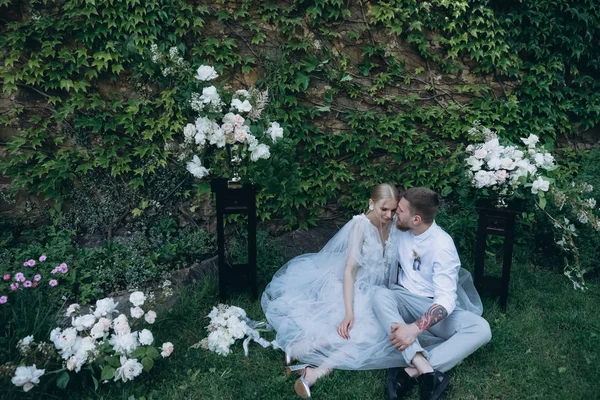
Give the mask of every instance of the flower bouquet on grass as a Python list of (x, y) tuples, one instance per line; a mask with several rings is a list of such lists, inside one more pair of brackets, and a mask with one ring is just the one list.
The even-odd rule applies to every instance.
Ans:
[[(155, 323), (156, 313), (152, 310), (146, 311), (142, 308), (147, 299), (144, 293), (138, 291), (131, 294), (129, 300), (132, 306), (129, 310), (129, 317), (124, 313), (118, 313), (116, 302), (111, 298), (105, 298), (97, 301), (95, 307), (91, 307), (87, 313), (81, 313), (82, 308), (77, 304), (68, 305), (65, 316), (71, 320), (67, 328), (56, 327), (50, 334), (50, 342), (36, 342), (32, 336), (26, 337), (19, 342), (18, 349), (21, 356), (20, 365), (15, 368), (11, 382), (27, 391), (39, 384), (41, 379), (55, 377), (57, 387), (65, 389), (72, 375), (85, 371), (89, 373), (96, 389), (101, 382), (117, 381), (126, 382), (134, 379), (144, 371), (149, 372), (154, 366), (156, 361), (170, 356), (173, 351), (173, 345), (169, 342), (164, 343), (159, 347), (155, 346), (153, 334), (148, 328)], [(11, 365), (4, 365), (3, 370), (11, 369)]]
[(215, 86), (209, 82), (218, 78), (220, 74), (210, 65), (201, 65), (194, 71), (181, 56), (177, 47), (171, 47), (168, 55), (160, 53), (154, 44), (151, 48), (151, 61), (160, 67), (163, 76), (171, 78), (170, 84), (188, 95), (189, 114), (192, 121), (186, 124), (182, 131), (182, 136), (166, 143), (165, 150), (174, 156), (180, 162), (186, 162), (187, 170), (195, 177), (200, 179), (210, 176), (220, 176), (231, 167), (233, 174), (232, 180), (237, 182), (241, 180), (238, 169), (246, 159), (254, 162), (271, 157), (271, 146), (283, 137), (284, 131), (278, 122), (269, 122), (263, 113), (268, 104), (268, 92), (253, 88), (230, 91)]
[[(596, 232), (600, 231), (600, 220), (595, 199), (588, 196), (594, 188), (586, 183), (577, 184), (573, 182), (562, 185), (549, 175), (559, 167), (555, 162), (554, 156), (541, 145), (538, 137), (534, 135), (521, 139), (523, 144), (502, 143), (497, 134), (476, 121), (468, 133), (476, 141), (467, 146), (465, 161), (467, 169), (467, 176), (472, 186), (484, 196), (495, 198), (499, 207), (506, 207), (506, 199), (533, 199), (536, 208), (548, 218), (554, 230), (555, 242), (566, 255), (564, 273), (571, 281), (575, 289), (585, 290), (584, 271), (580, 265), (579, 252), (577, 245), (577, 229), (573, 221), (583, 225), (591, 226)], [(549, 200), (551, 207), (547, 207)]]
[(213, 308), (207, 317), (211, 320), (206, 328), (209, 333), (208, 337), (191, 346), (191, 348), (201, 348), (212, 351), (223, 356), (227, 356), (230, 352), (230, 347), (239, 339), (243, 339), (243, 347), (245, 355), (248, 356), (249, 350), (249, 342), (255, 341), (265, 348), (269, 347), (280, 348), (274, 340), (270, 342), (260, 337), (260, 332), (273, 331), (268, 323), (254, 321), (248, 318), (245, 311), (239, 307), (220, 304)]

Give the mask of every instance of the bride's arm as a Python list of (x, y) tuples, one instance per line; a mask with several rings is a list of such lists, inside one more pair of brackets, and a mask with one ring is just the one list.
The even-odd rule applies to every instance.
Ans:
[(338, 325), (337, 331), (340, 336), (346, 339), (350, 339), (349, 333), (354, 323), (353, 299), (354, 295), (354, 283), (358, 265), (350, 256), (345, 268), (343, 283), (343, 292), (345, 311), (345, 319)]

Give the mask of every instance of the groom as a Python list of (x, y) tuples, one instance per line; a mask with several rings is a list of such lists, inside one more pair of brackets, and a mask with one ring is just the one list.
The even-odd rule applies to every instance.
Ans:
[[(406, 395), (415, 384), (419, 384), (421, 400), (437, 400), (448, 388), (449, 378), (446, 372), (491, 339), (489, 323), (478, 315), (458, 307), (456, 303), (460, 261), (452, 238), (436, 224), (434, 219), (439, 207), (439, 195), (428, 189), (419, 187), (409, 189), (403, 193), (397, 209), (398, 249), (399, 270), (390, 288), (380, 288), (374, 295), (374, 311), (380, 323), (388, 331), (393, 345), (400, 350), (406, 367), (388, 369), (385, 400), (396, 400)], [(419, 343), (429, 335), (441, 343), (428, 352)]]

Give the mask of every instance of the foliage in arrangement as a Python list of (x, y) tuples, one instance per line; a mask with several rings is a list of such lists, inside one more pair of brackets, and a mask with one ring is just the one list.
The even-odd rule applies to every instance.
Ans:
[[(149, 372), (154, 366), (156, 360), (170, 356), (173, 351), (173, 343), (164, 342), (161, 347), (154, 347), (154, 335), (147, 327), (156, 321), (156, 312), (150, 309), (143, 310), (147, 297), (142, 291), (132, 292), (129, 298), (131, 305), (129, 318), (123, 313), (119, 313), (117, 309), (118, 304), (111, 298), (101, 299), (85, 313), (81, 313), (81, 307), (75, 303), (68, 306), (65, 316), (71, 319), (70, 326), (64, 328), (58, 327), (52, 330), (49, 338), (51, 343), (43, 341), (36, 341), (33, 335), (26, 336), (17, 345), (21, 357), (17, 363), (11, 382), (27, 392), (40, 382), (40, 378), (55, 375), (56, 385), (61, 389), (66, 389), (72, 373), (78, 374), (83, 371), (90, 374), (96, 390), (100, 381), (119, 381), (126, 382), (134, 379), (144, 371)], [(3, 369), (10, 369), (13, 364), (3, 365)]]
[[(496, 207), (507, 207), (506, 201), (517, 199), (534, 200), (537, 208), (542, 211), (556, 231), (556, 244), (566, 253), (564, 273), (572, 282), (575, 289), (585, 289), (585, 269), (581, 266), (578, 247), (576, 243), (577, 229), (570, 219), (575, 218), (579, 224), (588, 225), (596, 231), (600, 233), (600, 220), (596, 200), (589, 195), (593, 190), (593, 186), (587, 183), (558, 183), (547, 174), (557, 169), (554, 157), (539, 144), (539, 138), (535, 135), (520, 139), (524, 145), (502, 144), (496, 133), (477, 122), (469, 131), (469, 135), (477, 142), (467, 145), (465, 161), (468, 179), (481, 195), (491, 197), (497, 201)], [(553, 206), (550, 211), (546, 208), (549, 197)]]
[[(268, 123), (263, 117), (263, 112), (268, 104), (268, 90), (262, 91), (255, 88), (237, 90), (233, 93), (224, 92), (208, 82), (220, 76), (212, 66), (202, 65), (198, 67), (195, 74), (190, 73), (189, 64), (181, 57), (177, 47), (170, 47), (168, 54), (159, 53), (157, 44), (152, 44), (151, 49), (151, 61), (158, 65), (164, 77), (173, 77), (173, 90), (180, 92), (190, 92), (189, 107), (193, 113), (194, 123), (188, 123), (183, 130), (182, 140), (165, 143), (165, 152), (174, 154), (179, 161), (187, 161), (187, 169), (194, 177), (199, 178), (221, 176), (219, 169), (227, 171), (231, 161), (235, 181), (241, 181), (237, 169), (246, 158), (253, 162), (270, 157), (270, 146), (262, 142), (268, 137), (270, 143), (275, 144), (277, 140), (283, 137), (283, 129), (278, 122)], [(213, 165), (211, 169), (206, 168), (207, 163)]]

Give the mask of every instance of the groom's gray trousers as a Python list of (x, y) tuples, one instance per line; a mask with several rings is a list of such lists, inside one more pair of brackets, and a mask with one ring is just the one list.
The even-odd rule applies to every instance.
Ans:
[[(415, 342), (400, 352), (407, 366), (412, 366), (412, 360), (419, 351), (426, 357), (433, 368), (445, 372), (449, 370), (491, 339), (491, 332), (488, 322), (480, 316), (457, 307), (454, 311), (448, 316), (429, 329), (423, 336), (419, 336)], [(374, 292), (373, 306), (374, 312), (385, 331), (391, 333), (391, 325), (397, 323), (410, 324), (422, 316), (434, 304), (432, 299), (414, 294), (402, 286), (396, 285), (391, 285), (390, 289), (381, 287)], [(427, 341), (427, 338), (432, 339), (433, 346), (426, 345), (421, 346), (421, 341)]]

